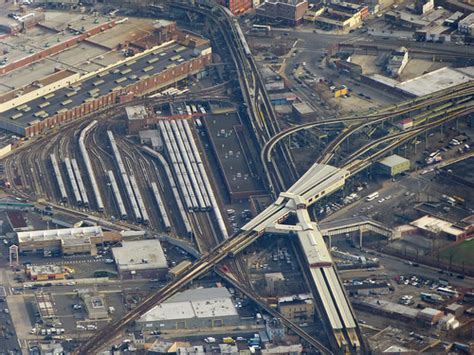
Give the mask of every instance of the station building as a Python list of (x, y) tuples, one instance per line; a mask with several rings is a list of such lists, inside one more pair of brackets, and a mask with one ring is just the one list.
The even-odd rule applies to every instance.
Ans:
[(20, 253), (43, 253), (46, 251), (60, 251), (63, 255), (84, 254), (97, 255), (97, 250), (96, 246), (103, 243), (121, 241), (122, 238), (120, 233), (110, 232), (104, 232), (100, 226), (92, 226), (90, 227), (70, 228), (46, 230), (42, 230), (18, 232), (16, 236), (18, 243)]
[(231, 295), (227, 289), (223, 288), (211, 288), (191, 289), (177, 294), (161, 304), (153, 308), (136, 321), (137, 328), (141, 330), (150, 330), (155, 329), (160, 330), (183, 329), (201, 329), (199, 330), (229, 326), (236, 326), (240, 324), (240, 318), (232, 300)]

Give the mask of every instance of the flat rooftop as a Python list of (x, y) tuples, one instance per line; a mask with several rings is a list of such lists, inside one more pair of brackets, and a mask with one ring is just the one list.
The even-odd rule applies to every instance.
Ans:
[(210, 137), (213, 147), (225, 176), (230, 194), (234, 193), (253, 192), (262, 190), (261, 184), (251, 172), (240, 138), (242, 123), (237, 113), (230, 113), (210, 115), (204, 118), (205, 125)]
[(400, 156), (394, 154), (392, 155), (387, 157), (378, 162), (379, 163), (386, 166), (391, 167), (391, 168), (404, 163), (409, 162), (409, 160)]
[(168, 264), (159, 240), (155, 239), (147, 239), (149, 240), (129, 241), (125, 241), (122, 243), (122, 247), (117, 247), (112, 249), (113, 255), (117, 265), (121, 271), (133, 271), (153, 269), (163, 269), (168, 268)]
[(454, 68), (444, 67), (423, 75), (401, 82), (391, 78), (378, 74), (369, 75), (371, 78), (376, 81), (389, 87), (395, 88), (413, 96), (418, 97), (426, 95), (445, 89), (471, 81), (474, 79), (474, 66), (459, 68)]
[(144, 322), (172, 320), (180, 319), (203, 318), (210, 318), (228, 316), (238, 316), (237, 312), (229, 292), (226, 288), (203, 288), (199, 289), (193, 289), (187, 290), (172, 297), (167, 301), (153, 308), (142, 316), (139, 321)]
[(1, 58), (7, 58), (9, 63), (14, 62), (38, 52), (58, 43), (65, 42), (77, 36), (82, 32), (86, 32), (91, 29), (112, 20), (104, 16), (90, 16), (86, 14), (63, 12), (45, 11), (45, 20), (38, 25), (31, 28), (26, 33), (13, 36), (8, 36), (3, 39), (0, 44), (0, 49), (2, 53), (9, 52)]
[[(80, 105), (93, 96), (98, 97), (105, 95), (115, 89), (122, 88), (135, 83), (146, 77), (155, 75), (163, 71), (172, 64), (180, 64), (189, 60), (196, 56), (194, 49), (186, 47), (176, 43), (172, 43), (143, 55), (135, 60), (131, 59), (125, 63), (117, 65), (109, 71), (98, 74), (72, 85), (72, 87), (66, 87), (55, 91), (47, 95), (34, 99), (26, 104), (6, 111), (0, 114), (0, 120), (6, 120), (9, 125), (17, 126), (23, 128), (28, 127), (31, 122), (55, 115), (58, 111), (65, 110), (69, 110)], [(170, 60), (178, 55), (181, 57), (175, 61)], [(21, 114), (19, 118), (13, 119), (10, 117)], [(182, 48), (183, 50), (178, 54), (174, 51)], [(43, 116), (38, 116), (41, 112)], [(45, 96), (49, 97), (47, 100)]]
[(403, 82), (397, 85), (397, 88), (415, 96), (423, 96), (457, 85), (470, 81), (474, 79), (474, 67), (456, 68), (443, 67), (437, 70)]
[(55, 240), (61, 240), (65, 241), (68, 239), (72, 239), (82, 237), (89, 237), (98, 236), (102, 235), (102, 228), (98, 226), (91, 226), (93, 227), (70, 228), (32, 231), (18, 232), (17, 237), (20, 244), (24, 243), (40, 241)]
[[(121, 51), (114, 51), (122, 43), (131, 42), (148, 34), (153, 30), (155, 21), (151, 19), (128, 18), (128, 20), (105, 30), (96, 35), (67, 48), (60, 52), (0, 76), (0, 94), (29, 84), (53, 73), (58, 69), (68, 69), (83, 73), (91, 72), (123, 59)], [(0, 51), (8, 53), (0, 58), (7, 58), (9, 64), (43, 50), (76, 37), (77, 30), (82, 32), (110, 21), (110, 17), (65, 12), (51, 11), (47, 10), (45, 14), (46, 20), (40, 24), (28, 30), (28, 33), (5, 37), (0, 43)]]

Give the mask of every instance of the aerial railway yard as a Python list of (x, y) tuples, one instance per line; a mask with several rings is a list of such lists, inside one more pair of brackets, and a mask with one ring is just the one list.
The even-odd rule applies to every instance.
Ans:
[[(282, 178), (274, 163), (269, 176), (275, 195), (281, 191), (275, 203), (242, 227), (240, 232), (229, 236), (219, 203), (193, 137), (190, 125), (186, 120), (157, 120), (163, 134), (165, 150), (164, 154), (137, 145), (124, 136), (123, 127), (114, 120), (106, 118), (73, 123), (37, 142), (34, 149), (26, 147), (5, 160), (13, 191), (30, 200), (54, 201), (73, 211), (87, 215), (99, 216), (140, 229), (165, 232), (188, 237), (192, 235), (204, 256), (181, 272), (176, 279), (146, 299), (123, 318), (99, 331), (81, 346), (79, 353), (88, 354), (99, 350), (118, 332), (125, 330), (135, 320), (157, 304), (164, 301), (197, 278), (212, 270), (221, 262), (238, 264), (237, 255), (265, 233), (298, 234), (301, 267), (314, 295), (318, 300), (320, 313), (328, 330), (334, 351), (365, 352), (364, 343), (353, 312), (317, 225), (309, 219), (306, 208), (342, 187), (346, 180), (398, 145), (439, 124), (472, 113), (472, 85), (468, 84), (432, 98), (423, 98), (365, 117), (342, 118), (313, 123), (312, 125), (354, 122), (326, 147), (315, 165), (288, 189), (284, 187), (294, 180), (293, 172)], [(379, 124), (396, 116), (416, 112), (420, 117), (420, 125), (411, 130), (374, 141), (361, 148), (342, 161), (341, 169), (326, 165), (338, 155), (341, 144), (351, 135), (366, 126)], [(288, 134), (307, 127), (298, 127), (279, 133), (262, 85), (257, 83), (254, 87), (262, 91), (263, 105), (250, 92), (246, 94), (255, 114), (263, 119), (258, 123), (260, 132), (267, 132), (261, 143), (266, 144), (261, 156), (272, 162), (271, 149)], [(321, 352), (326, 354), (329, 350), (290, 323), (285, 323)], [(251, 83), (257, 81), (251, 72), (258, 72), (254, 63), (249, 63), (249, 68), (243, 65), (244, 77)], [(245, 55), (238, 54), (237, 62), (246, 62), (245, 41), (238, 46)], [(299, 218), (295, 226), (283, 225), (284, 221), (290, 216)], [(277, 153), (289, 164), (285, 150), (280, 147)], [(244, 37), (238, 30), (230, 29), (237, 32), (227, 38)]]

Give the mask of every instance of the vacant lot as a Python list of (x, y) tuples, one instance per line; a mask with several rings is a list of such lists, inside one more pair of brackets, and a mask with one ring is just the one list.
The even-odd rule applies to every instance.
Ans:
[(441, 257), (448, 259), (453, 255), (453, 261), (458, 264), (474, 265), (474, 238), (463, 242), (451, 248), (446, 249), (441, 253)]

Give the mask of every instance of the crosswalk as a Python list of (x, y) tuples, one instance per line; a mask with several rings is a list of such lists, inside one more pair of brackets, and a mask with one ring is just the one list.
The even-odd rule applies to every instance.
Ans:
[(65, 265), (82, 264), (97, 263), (104, 262), (105, 259), (102, 258), (98, 259), (93, 258), (95, 259), (90, 259), (62, 260), (51, 262), (32, 263), (31, 265), (36, 266), (52, 264), (57, 265)]

